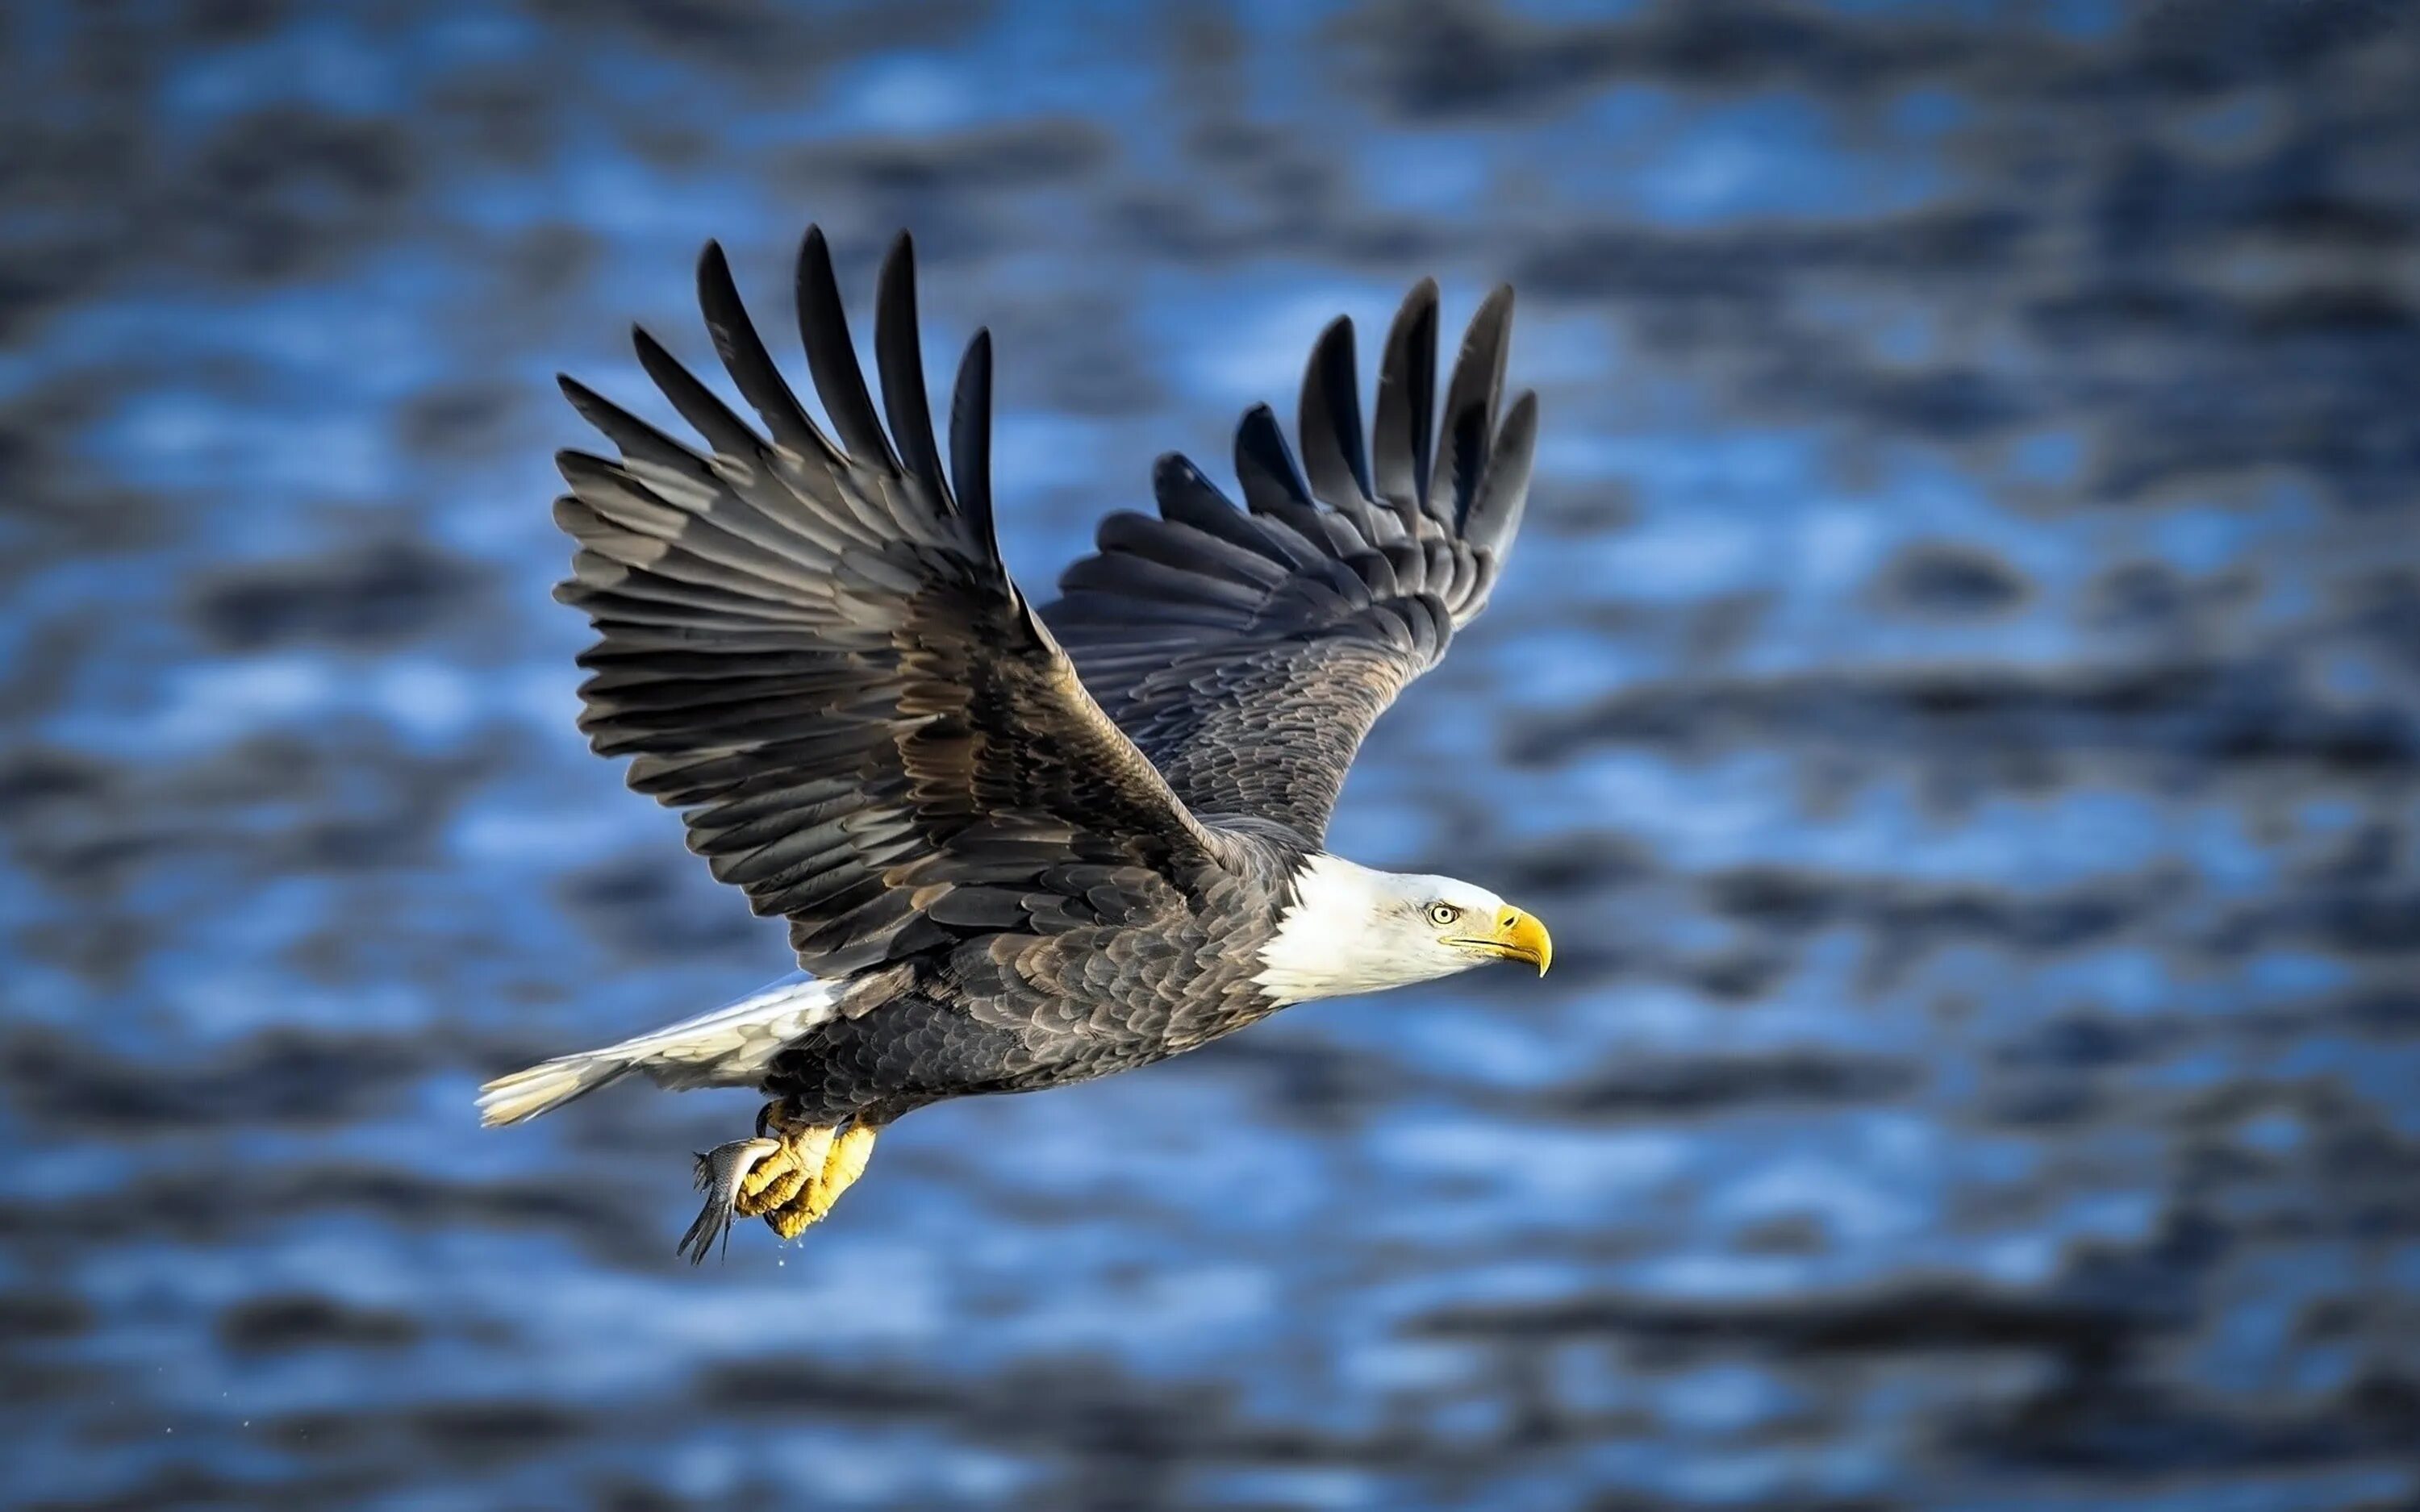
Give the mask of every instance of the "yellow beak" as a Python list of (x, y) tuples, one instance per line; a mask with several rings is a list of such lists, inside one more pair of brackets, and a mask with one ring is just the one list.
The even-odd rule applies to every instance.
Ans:
[(1519, 961), (1535, 965), (1540, 976), (1545, 975), (1552, 959), (1552, 943), (1547, 931), (1533, 916), (1509, 906), (1500, 912), (1488, 934), (1450, 938), (1449, 944), (1482, 951), (1500, 959)]

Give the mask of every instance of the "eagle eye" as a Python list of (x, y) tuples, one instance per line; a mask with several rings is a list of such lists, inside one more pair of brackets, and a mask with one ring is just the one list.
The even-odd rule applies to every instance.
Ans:
[(1428, 912), (1432, 921), (1440, 926), (1450, 925), (1462, 917), (1462, 910), (1450, 904), (1440, 903), (1431, 905)]

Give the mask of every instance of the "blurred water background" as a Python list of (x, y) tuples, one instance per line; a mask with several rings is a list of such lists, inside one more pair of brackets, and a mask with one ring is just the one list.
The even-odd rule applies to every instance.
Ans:
[[(2420, 6), (2357, 0), (1120, 6), (923, 1), (771, 10), (732, 0), (80, 3), (8, 7), (0, 109), (0, 1251), (2, 1497), (23, 1507), (2375, 1508), (2420, 1504)], [(1070, 1091), (939, 1106), (896, 1127), (835, 1219), (786, 1251), (752, 1227), (702, 1273), (674, 1261), (691, 1151), (740, 1131), (755, 1099), (615, 1089), (525, 1130), (480, 1133), (470, 1102), (483, 1076), (715, 1003), (788, 968), (783, 947), (578, 739), (551, 450), (592, 441), (551, 389), (558, 366), (638, 400), (628, 318), (712, 367), (688, 301), (698, 244), (722, 238), (769, 332), (788, 330), (787, 258), (810, 218), (831, 231), (861, 313), (883, 240), (917, 230), (935, 368), (983, 321), (1001, 340), (1000, 505), (1012, 565), (1039, 591), (1173, 446), (1222, 474), (1234, 416), (1291, 392), (1316, 327), (1342, 309), (1374, 335), (1412, 279), (1440, 275), (1452, 325), (1500, 278), (1520, 288), (1513, 377), (1544, 392), (1545, 440), (1526, 536), (1493, 612), (1377, 731), (1331, 840), (1362, 860), (1482, 879), (1553, 924), (1559, 968), (1299, 1010), (1190, 1058)]]

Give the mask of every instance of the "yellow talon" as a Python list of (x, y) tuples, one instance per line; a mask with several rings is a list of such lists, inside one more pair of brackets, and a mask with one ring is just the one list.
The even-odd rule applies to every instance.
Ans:
[(781, 1103), (768, 1106), (763, 1126), (779, 1138), (779, 1148), (758, 1163), (741, 1179), (733, 1209), (742, 1216), (762, 1216), (791, 1203), (823, 1167), (836, 1132), (832, 1127), (793, 1123), (783, 1118)]
[(794, 1197), (764, 1213), (768, 1225), (783, 1240), (791, 1239), (828, 1214), (842, 1194), (862, 1175), (869, 1160), (877, 1131), (869, 1125), (853, 1125), (834, 1138), (825, 1130), (826, 1147), (818, 1171)]
[(868, 1125), (853, 1125), (835, 1141), (830, 1150), (819, 1179), (823, 1210), (828, 1211), (840, 1196), (861, 1178), (868, 1165), (877, 1131)]
[(733, 1215), (761, 1217), (785, 1241), (822, 1218), (865, 1170), (877, 1130), (872, 1123), (841, 1127), (809, 1124), (792, 1117), (784, 1101), (768, 1104), (760, 1116), (755, 1138), (733, 1141), (699, 1156), (696, 1180), (707, 1196), (703, 1210), (677, 1247), (680, 1254), (698, 1261), (725, 1235)]

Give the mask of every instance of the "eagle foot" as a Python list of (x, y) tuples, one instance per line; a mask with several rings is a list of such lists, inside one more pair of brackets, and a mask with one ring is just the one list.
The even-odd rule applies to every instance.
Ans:
[(736, 1217), (761, 1217), (783, 1240), (791, 1239), (826, 1215), (841, 1195), (863, 1174), (876, 1135), (875, 1126), (862, 1124), (841, 1128), (791, 1120), (779, 1101), (762, 1110), (755, 1137), (729, 1142), (696, 1156), (696, 1185), (706, 1196), (701, 1211), (675, 1250), (697, 1264), (718, 1247), (727, 1249), (729, 1229)]
[(771, 1135), (776, 1149), (743, 1177), (737, 1188), (734, 1210), (740, 1216), (767, 1216), (793, 1201), (821, 1170), (837, 1131), (832, 1126), (810, 1124), (789, 1119), (782, 1103), (768, 1103), (758, 1119), (759, 1136)]
[(764, 1214), (767, 1224), (783, 1240), (791, 1239), (826, 1215), (843, 1194), (864, 1173), (877, 1132), (872, 1125), (855, 1124), (834, 1136), (830, 1130), (824, 1131), (823, 1157), (814, 1175), (805, 1180), (789, 1198)]

